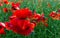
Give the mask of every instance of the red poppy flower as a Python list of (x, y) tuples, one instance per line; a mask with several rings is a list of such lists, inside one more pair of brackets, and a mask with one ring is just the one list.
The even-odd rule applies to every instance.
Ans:
[(12, 3), (12, 9), (14, 10), (18, 10), (20, 5), (20, 3)]
[(55, 13), (54, 11), (50, 13), (51, 18), (52, 17), (55, 17), (57, 15), (56, 12)]
[(4, 27), (5, 29), (5, 27), (4, 23), (0, 22), (0, 34), (5, 34)]
[(35, 11), (32, 18), (32, 19), (38, 21), (36, 22), (40, 22), (41, 16), (41, 15), (36, 13)]
[(51, 18), (55, 20), (60, 20), (60, 13), (51, 12), (50, 15)]
[(3, 8), (4, 13), (5, 12), (8, 12), (8, 9), (7, 8)]
[(8, 0), (3, 0), (3, 1), (5, 4), (9, 4)]
[(30, 18), (32, 15), (32, 11), (27, 8), (22, 8), (24, 9), (17, 10), (12, 14), (16, 16), (19, 18)]

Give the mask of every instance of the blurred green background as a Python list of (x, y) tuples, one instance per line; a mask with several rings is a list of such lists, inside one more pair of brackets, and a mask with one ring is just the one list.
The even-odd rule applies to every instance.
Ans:
[[(44, 16), (48, 18), (48, 25), (50, 26), (46, 27), (42, 24), (43, 23), (38, 24), (36, 28), (35, 28), (33, 33), (32, 33), (28, 36), (23, 36), (19, 34), (14, 33), (11, 31), (4, 30), (6, 31), (6, 34), (4, 35), (0, 35), (1, 38), (60, 38), (60, 20), (54, 20), (50, 17), (49, 16), (50, 12), (54, 11), (58, 11), (56, 10), (60, 9), (60, 0), (10, 0), (8, 1), (17, 2), (21, 2), (20, 7), (20, 8), (24, 8), (27, 7), (31, 10), (34, 11), (35, 9), (37, 13), (41, 14), (42, 12), (46, 15)], [(2, 8), (6, 8), (4, 7), (9, 8), (12, 6), (10, 5), (5, 5), (4, 3), (4, 6), (0, 7), (0, 21), (5, 22), (9, 20), (9, 18), (8, 18), (11, 14), (10, 10), (8, 13), (4, 13), (2, 9)]]

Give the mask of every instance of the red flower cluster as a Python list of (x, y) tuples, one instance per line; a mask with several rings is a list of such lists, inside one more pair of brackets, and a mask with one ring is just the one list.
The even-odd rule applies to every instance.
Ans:
[[(14, 4), (16, 3), (12, 3), (12, 6), (14, 9), (13, 8), (14, 12), (12, 13), (12, 17), (11, 15), (9, 20), (11, 20), (9, 22), (5, 22), (5, 26), (3, 25), (7, 30), (11, 30), (16, 33), (23, 35), (29, 35), (32, 31), (33, 33), (35, 26), (36, 28), (37, 23), (41, 22), (47, 27), (48, 26), (47, 21), (47, 20), (44, 15), (45, 14), (41, 14), (41, 15), (36, 13), (36, 12), (35, 10), (33, 14), (31, 10), (27, 8), (17, 9), (16, 8), (18, 7), (19, 8), (19, 4), (18, 3)], [(3, 11), (6, 12), (9, 10), (7, 8), (3, 8)], [(4, 28), (3, 31), (4, 33)], [(16, 10), (14, 10), (15, 8)]]
[[(5, 34), (4, 28), (8, 29), (6, 30), (11, 30), (16, 33), (23, 35), (29, 35), (32, 31), (33, 33), (35, 26), (36, 28), (37, 23), (41, 22), (47, 27), (48, 27), (47, 20), (49, 19), (45, 18), (45, 17), (44, 13), (40, 14), (37, 14), (35, 10), (33, 14), (31, 10), (27, 8), (21, 8), (23, 9), (18, 8), (20, 7), (20, 4), (18, 3), (12, 3), (12, 7), (11, 12), (12, 10), (12, 16), (10, 16), (9, 22), (5, 22), (5, 23), (0, 22), (0, 34)], [(50, 13), (50, 17), (52, 17), (52, 19), (59, 20), (60, 20), (60, 13), (52, 12)], [(7, 1), (9, 0), (4, 0), (2, 1), (6, 4), (11, 4)], [(5, 12), (8, 12), (8, 9), (7, 8), (3, 8), (4, 13)], [(51, 7), (49, 3), (48, 2), (48, 7)], [(1, 6), (2, 6), (1, 2), (0, 5)], [(60, 12), (60, 10), (57, 11)]]
[[(45, 17), (44, 14), (42, 14), (41, 15), (36, 13), (36, 11), (34, 11), (34, 13), (32, 13), (32, 11), (29, 9), (28, 8), (22, 8), (22, 9), (19, 9), (20, 4), (19, 3), (12, 3), (12, 10), (11, 11), (12, 11), (12, 16), (10, 16), (10, 19), (9, 19), (10, 21), (9, 22), (5, 22), (5, 26), (3, 25), (2, 26), (4, 26), (4, 27), (2, 27), (3, 28), (5, 27), (7, 30), (12, 30), (14, 32), (22, 35), (29, 35), (30, 33), (33, 32), (35, 27), (36, 27), (37, 23), (42, 22), (46, 27), (49, 25), (46, 23), (47, 21)], [(8, 12), (8, 9), (7, 8), (3, 8), (3, 10), (4, 12)], [(7, 4), (7, 0), (4, 0), (4, 3), (6, 3)], [(4, 29), (2, 30), (0, 33), (2, 33), (2, 31), (3, 31), (4, 34)]]
[(52, 17), (52, 19), (56, 20), (60, 20), (60, 13), (57, 13), (53, 11), (53, 12), (50, 13), (50, 17)]
[[(6, 28), (7, 30), (11, 30), (16, 33), (24, 35), (29, 35), (34, 29), (36, 25), (35, 23), (29, 21), (31, 20), (29, 19), (32, 15), (31, 9), (30, 11), (28, 8), (24, 8), (24, 9), (17, 10), (12, 14), (14, 15), (10, 17), (10, 22), (6, 22), (5, 25), (6, 23)], [(27, 18), (28, 18), (28, 19), (27, 20)]]

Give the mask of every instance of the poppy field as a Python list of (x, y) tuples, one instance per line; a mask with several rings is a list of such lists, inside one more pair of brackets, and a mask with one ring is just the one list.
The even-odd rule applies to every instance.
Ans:
[(0, 0), (0, 38), (60, 38), (60, 0)]

